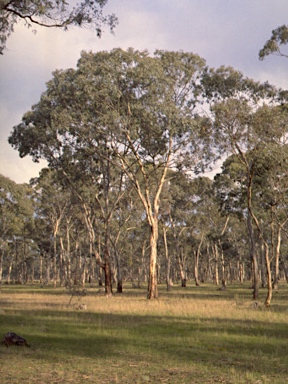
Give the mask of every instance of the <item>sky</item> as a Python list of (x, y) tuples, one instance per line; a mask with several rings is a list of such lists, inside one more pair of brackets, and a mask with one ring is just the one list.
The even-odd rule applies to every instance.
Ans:
[(45, 161), (35, 165), (30, 157), (20, 158), (17, 150), (13, 149), (8, 142), (8, 138), (14, 126), (20, 123), (23, 115), (40, 100), (41, 93), (45, 91), (47, 82), (52, 78), (52, 72), (57, 69), (75, 68), (82, 50), (96, 52), (120, 47), (124, 49), (131, 47), (140, 50), (147, 50), (152, 54), (157, 49), (176, 51), (182, 50), (200, 55), (210, 67), (231, 66), (241, 71), (244, 75), (259, 81), (267, 81), (281, 88), (288, 89), (288, 62), (285, 57), (269, 56), (263, 61), (259, 61), (258, 52), (270, 37), (272, 30), (284, 24), (288, 24), (288, 0), (109, 0), (103, 13), (115, 13), (120, 22), (112, 35), (107, 27), (100, 40), (94, 30), (73, 28), (66, 32), (54, 29), (37, 28), (36, 34), (19, 22), (7, 43), (7, 48), (0, 60), (0, 173), (19, 183), (28, 183), (31, 177), (37, 177), (41, 168), (45, 166)]

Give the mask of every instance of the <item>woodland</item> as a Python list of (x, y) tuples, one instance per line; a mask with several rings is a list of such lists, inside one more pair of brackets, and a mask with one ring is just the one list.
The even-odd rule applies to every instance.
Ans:
[[(35, 162), (45, 158), (48, 166), (28, 184), (19, 185), (1, 175), (1, 217), (0, 226), (1, 244), (0, 277), (2, 283), (25, 283), (37, 281), (41, 284), (66, 287), (103, 286), (106, 294), (121, 293), (125, 282), (130, 282), (133, 287), (147, 286), (147, 298), (158, 298), (158, 284), (165, 283), (167, 291), (173, 290), (173, 285), (180, 284), (184, 289), (190, 280), (197, 286), (208, 282), (225, 291), (227, 284), (250, 281), (254, 300), (258, 300), (259, 286), (267, 289), (265, 304), (270, 305), (273, 293), (281, 281), (288, 282), (287, 201), (288, 171), (287, 124), (288, 114), (287, 101), (288, 93), (269, 84), (256, 82), (231, 67), (209, 68), (204, 59), (195, 54), (183, 52), (156, 51), (153, 55), (132, 49), (115, 49), (109, 52), (82, 52), (77, 68), (55, 71), (39, 101), (24, 115), (21, 123), (13, 128), (8, 142), (23, 156), (30, 155)], [(214, 168), (218, 163), (219, 171), (212, 180), (204, 173)]]
[[(258, 299), (260, 286), (268, 289), (265, 303), (268, 307), (280, 282), (288, 282), (288, 218), (287, 211), (288, 155), (287, 144), (288, 92), (270, 84), (257, 82), (231, 67), (209, 68), (203, 58), (194, 53), (157, 50), (153, 55), (131, 48), (125, 51), (117, 49), (95, 53), (83, 51), (76, 68), (55, 71), (39, 101), (23, 117), (21, 123), (13, 128), (8, 141), (21, 157), (31, 156), (34, 162), (45, 159), (47, 166), (28, 184), (19, 185), (1, 174), (0, 187), (0, 283), (27, 283), (37, 281), (44, 286), (83, 287), (88, 284), (103, 286), (108, 296), (115, 292), (122, 293), (125, 281), (136, 287), (147, 286), (147, 299), (158, 299), (158, 284), (165, 283), (168, 292), (178, 283), (185, 289), (188, 280), (198, 286), (207, 282), (226, 290), (228, 284), (250, 282), (254, 301)], [(0, 3), (0, 54), (4, 52), (7, 40), (19, 20), (24, 20), (26, 26), (54, 27), (66, 30), (72, 26), (91, 26), (100, 38), (104, 24), (113, 31), (118, 21), (115, 15), (102, 15), (106, 0), (84, 1), (74, 6), (64, 1), (21, 2), (14, 0)], [(279, 48), (288, 42), (287, 25), (276, 28), (258, 55), (261, 60), (271, 53), (286, 56)], [(214, 169), (214, 179), (205, 173)]]
[[(43, 160), (46, 165), (29, 183), (18, 184), (0, 173), (0, 332), (4, 337), (0, 343), (0, 374), (2, 383), (170, 383), (287, 384), (288, 212), (288, 91), (248, 78), (233, 67), (210, 68), (203, 57), (190, 52), (158, 50), (152, 54), (130, 48), (93, 53), (83, 51), (76, 67), (54, 71), (41, 97), (12, 129), (8, 141), (21, 158), (28, 156), (36, 163)], [(0, 54), (5, 54), (8, 39), (19, 21), (33, 31), (38, 27), (69, 29), (73, 27), (92, 28), (100, 38), (104, 26), (114, 30), (118, 22), (116, 15), (102, 13), (108, 0), (36, 0), (0, 0)], [(260, 60), (271, 54), (288, 57), (282, 49), (288, 42), (288, 25), (276, 28), (259, 53)]]

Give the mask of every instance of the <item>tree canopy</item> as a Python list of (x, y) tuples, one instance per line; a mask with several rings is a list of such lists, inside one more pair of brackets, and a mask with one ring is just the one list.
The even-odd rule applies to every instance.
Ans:
[(288, 42), (288, 27), (287, 25), (283, 25), (279, 27), (272, 31), (272, 34), (270, 38), (259, 52), (259, 59), (263, 61), (265, 57), (271, 54), (275, 54), (279, 56), (288, 57), (288, 54), (283, 53), (283, 51), (281, 51), (281, 46), (286, 45)]
[(35, 1), (27, 0), (0, 0), (0, 54), (3, 54), (6, 44), (8, 38), (14, 30), (15, 24), (22, 20), (28, 28), (34, 28), (38, 26), (50, 28), (52, 27), (67, 30), (70, 26), (87, 27), (95, 29), (97, 36), (101, 37), (103, 26), (108, 25), (112, 32), (117, 23), (117, 19), (114, 14), (108, 15), (103, 15), (103, 9), (108, 0), (84, 0), (78, 3), (73, 1), (57, 0), (39, 0)]
[[(196, 54), (183, 52), (156, 51), (152, 57), (147, 51), (117, 49), (107, 52), (82, 52), (77, 68), (55, 71), (39, 101), (24, 115), (21, 123), (15, 126), (9, 138), (10, 144), (19, 151), (21, 158), (29, 154), (34, 161), (47, 160), (53, 179), (44, 173), (39, 187), (52, 183), (59, 193), (59, 209), (55, 211), (58, 200), (50, 199), (50, 194), (41, 196), (46, 208), (38, 211), (50, 215), (50, 226), (45, 232), (52, 234), (54, 284), (57, 284), (57, 266), (72, 261), (71, 240), (73, 236), (77, 268), (84, 282), (88, 257), (95, 260), (104, 273), (106, 294), (112, 293), (112, 280), (116, 281), (120, 291), (122, 282), (122, 259), (124, 254), (127, 271), (132, 274), (144, 275), (148, 285), (148, 298), (156, 298), (161, 260), (165, 259), (167, 290), (172, 286), (170, 270), (173, 262), (178, 264), (183, 288), (189, 275), (188, 256), (194, 255), (194, 278), (197, 285), (211, 272), (210, 259), (215, 260), (214, 276), (217, 283), (219, 279), (218, 268), (221, 272), (222, 287), (226, 288), (227, 272), (225, 258), (232, 260), (240, 253), (241, 279), (244, 279), (244, 260), (251, 260), (255, 300), (258, 294), (259, 266), (266, 265), (269, 289), (268, 306), (271, 300), (271, 269), (272, 253), (279, 262), (281, 233), (285, 233), (286, 154), (287, 114), (284, 94), (267, 83), (261, 84), (245, 77), (232, 67), (208, 68), (204, 60)], [(227, 157), (221, 177), (217, 177), (213, 185), (210, 179), (194, 177), (223, 155)], [(273, 195), (265, 185), (278, 190), (274, 194), (280, 209), (268, 201)], [(263, 250), (265, 245), (265, 262), (259, 262), (259, 248)], [(87, 227), (84, 236), (78, 229), (78, 222)], [(243, 222), (246, 226), (246, 247), (241, 237), (244, 232)], [(83, 258), (78, 249), (85, 249), (84, 266), (80, 268)], [(42, 244), (43, 253), (52, 253)], [(201, 269), (201, 259), (205, 260), (206, 267)], [(275, 265), (275, 276), (279, 276), (279, 268)], [(62, 276), (72, 276), (67, 270)], [(232, 235), (235, 229), (241, 236)], [(270, 247), (269, 235), (274, 241)], [(217, 203), (222, 209), (219, 215)]]

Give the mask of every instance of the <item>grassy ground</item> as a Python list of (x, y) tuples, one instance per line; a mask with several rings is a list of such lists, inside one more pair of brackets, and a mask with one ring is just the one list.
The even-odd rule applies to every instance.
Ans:
[[(288, 285), (283, 283), (275, 295), (270, 309), (263, 307), (266, 291), (262, 290), (259, 305), (256, 309), (251, 299), (252, 293), (247, 286), (228, 286), (227, 291), (219, 291), (213, 286), (204, 285), (200, 287), (190, 286), (186, 288), (175, 287), (171, 293), (166, 293), (164, 287), (160, 287), (160, 300), (150, 301), (146, 299), (146, 290), (134, 290), (126, 288), (124, 294), (107, 298), (96, 289), (88, 289), (88, 295), (80, 300), (75, 298), (68, 307), (70, 297), (63, 288), (41, 288), (37, 286), (1, 286), (0, 291), (0, 336), (10, 330), (26, 338), (32, 348), (0, 346), (0, 383), (20, 383), (100, 383), (169, 383), (173, 384), (202, 383), (258, 384), (263, 383), (284, 384), (288, 383)], [(87, 304), (87, 310), (74, 310), (79, 302)]]

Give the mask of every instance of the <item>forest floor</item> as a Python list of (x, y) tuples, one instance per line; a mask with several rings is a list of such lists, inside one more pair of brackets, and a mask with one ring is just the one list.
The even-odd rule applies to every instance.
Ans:
[[(216, 286), (203, 284), (200, 288), (190, 285), (184, 288), (174, 286), (171, 292), (166, 292), (164, 286), (159, 286), (159, 300), (146, 300), (146, 289), (132, 289), (127, 284), (123, 294), (107, 298), (98, 288), (87, 288), (87, 295), (83, 297), (73, 297), (63, 288), (41, 287), (37, 284), (24, 286), (14, 285), (0, 287), (0, 337), (10, 331), (24, 337), (31, 346), (31, 348), (0, 345), (0, 382), (12, 384), (55, 383), (143, 384), (147, 383), (194, 384), (226, 383), (235, 384), (284, 384), (288, 384), (288, 283), (281, 282), (279, 290), (273, 294), (271, 307), (267, 308), (263, 305), (266, 294), (266, 289), (260, 289), (260, 298), (257, 306), (252, 299), (252, 291), (248, 285), (228, 285), (226, 291), (218, 291)], [(75, 309), (81, 304), (87, 305), (86, 309)]]

